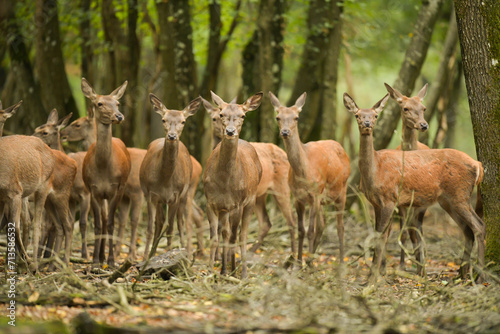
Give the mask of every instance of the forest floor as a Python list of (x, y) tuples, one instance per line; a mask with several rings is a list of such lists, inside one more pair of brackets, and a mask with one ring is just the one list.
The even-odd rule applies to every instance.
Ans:
[[(139, 272), (133, 267), (121, 278), (110, 285), (105, 283), (112, 271), (108, 270), (98, 275), (90, 273), (90, 264), (73, 263), (52, 273), (43, 271), (37, 278), (31, 275), (19, 275), (16, 287), (16, 327), (9, 326), (7, 288), (2, 273), (2, 293), (0, 297), (0, 333), (7, 333), (144, 333), (169, 332), (244, 333), (271, 333), (282, 332), (305, 333), (500, 333), (500, 293), (498, 276), (491, 276), (486, 283), (477, 284), (470, 280), (460, 280), (457, 276), (458, 264), (463, 248), (463, 238), (460, 231), (450, 219), (437, 209), (429, 210), (424, 225), (427, 255), (426, 264), (427, 278), (415, 276), (415, 264), (408, 260), (404, 271), (399, 270), (398, 223), (394, 225), (388, 248), (387, 274), (374, 285), (367, 284), (370, 262), (370, 248), (374, 235), (369, 214), (361, 210), (345, 214), (345, 239), (346, 255), (343, 266), (338, 265), (338, 241), (333, 213), (328, 215), (328, 225), (318, 254), (306, 257), (312, 264), (303, 268), (285, 269), (284, 264), (290, 255), (289, 234), (280, 213), (271, 208), (270, 215), (274, 224), (261, 250), (250, 254), (248, 279), (240, 280), (238, 272), (235, 277), (220, 276), (219, 266), (212, 272), (208, 266), (208, 258), (196, 259), (193, 265), (168, 281), (152, 276), (136, 281)], [(253, 220), (248, 242), (253, 243), (257, 235), (257, 222)], [(75, 232), (73, 257), (79, 258), (79, 233)], [(124, 244), (119, 264), (125, 260), (129, 248)], [(140, 233), (139, 245), (144, 246), (145, 235)]]

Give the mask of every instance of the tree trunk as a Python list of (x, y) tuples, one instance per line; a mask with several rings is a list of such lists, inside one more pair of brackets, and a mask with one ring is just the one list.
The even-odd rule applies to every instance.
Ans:
[(303, 92), (307, 92), (308, 96), (299, 125), (302, 141), (319, 140), (323, 135), (332, 137), (335, 128), (336, 88), (338, 57), (340, 45), (342, 1), (338, 2), (324, 0), (310, 1), (308, 24), (309, 31), (306, 43), (304, 47), (301, 63), (290, 100), (287, 105), (292, 105)]
[(450, 99), (450, 103), (446, 111), (447, 125), (448, 130), (445, 138), (444, 145), (445, 148), (451, 148), (455, 147), (455, 132), (456, 128), (457, 116), (459, 112), (459, 106), (458, 104), (459, 98), (462, 92), (463, 68), (461, 59), (456, 60), (456, 70), (455, 76), (453, 80), (452, 87), (452, 91)]
[(484, 167), (484, 179), (480, 186), (484, 209), (484, 221), (486, 225), (486, 262), (493, 261), (500, 264), (500, 121), (500, 26), (497, 21), (500, 16), (500, 2), (495, 0), (455, 0), (455, 6), (465, 79), (468, 94), (477, 154)]
[[(409, 96), (413, 91), (416, 80), (420, 73), (423, 64), (431, 41), (432, 33), (444, 0), (430, 0), (426, 1), (422, 1), (422, 5), (413, 32), (413, 36), (406, 52), (398, 77), (392, 86), (398, 90), (404, 95)], [(391, 99), (379, 118), (377, 127), (374, 130), (374, 145), (377, 150), (386, 148), (389, 143), (401, 117), (400, 108), (395, 101)]]
[[(86, 78), (89, 82), (93, 83), (95, 78), (93, 72), (93, 52), (91, 40), (91, 0), (81, 0), (80, 4), (82, 13), (82, 19), (80, 23), (80, 34), (82, 39), (81, 46), (81, 67), (82, 77)], [(89, 99), (85, 99), (85, 104), (87, 109), (91, 107), (91, 102)]]
[(5, 85), (1, 99), (4, 105), (12, 105), (22, 99), (23, 103), (22, 107), (18, 110), (16, 116), (6, 124), (6, 127), (15, 133), (24, 134), (31, 134), (36, 126), (45, 122), (47, 118), (48, 114), (43, 106), (39, 85), (34, 78), (32, 65), (29, 59), (29, 53), (24, 41), (23, 37), (17, 24), (14, 9), (15, 3), (12, 1), (2, 1), (0, 4), (0, 33), (7, 37), (7, 42), (8, 52), (10, 59), (10, 70), (9, 77)]
[(59, 28), (57, 0), (36, 0), (35, 22), (37, 27), (36, 32), (36, 52), (35, 63), (37, 75), (41, 85), (41, 95), (44, 107), (49, 110), (55, 107), (62, 116), (72, 112), (75, 116), (78, 115), (78, 110), (70, 88), (65, 69), (65, 65), (62, 52)]

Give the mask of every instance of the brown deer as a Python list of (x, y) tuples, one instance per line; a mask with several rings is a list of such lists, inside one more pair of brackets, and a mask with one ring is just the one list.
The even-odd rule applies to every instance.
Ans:
[[(153, 94), (149, 94), (150, 101), (157, 113), (161, 115), (166, 136), (155, 140), (149, 146), (140, 169), (140, 183), (146, 198), (148, 209), (148, 228), (145, 255), (149, 253), (149, 257), (153, 256), (162, 233), (164, 224), (163, 213), (163, 204), (167, 204), (168, 208), (167, 242), (169, 246), (172, 244), (174, 221), (177, 218), (182, 247), (184, 247), (183, 228), (184, 224), (183, 220), (184, 208), (182, 208), (183, 200), (187, 195), (192, 175), (192, 164), (189, 152), (180, 139), (181, 134), (187, 118), (195, 114), (201, 105), (201, 101), (199, 97), (191, 101), (182, 111), (167, 109), (160, 99)], [(149, 252), (154, 221), (155, 227), (153, 245)], [(187, 249), (191, 255), (191, 246), (188, 242)]]
[[(290, 189), (288, 183), (288, 173), (290, 166), (286, 153), (276, 145), (269, 143), (256, 143), (250, 142), (256, 151), (262, 166), (262, 177), (258, 187), (255, 207), (254, 211), (257, 217), (259, 224), (259, 230), (258, 241), (254, 244), (250, 250), (254, 252), (261, 246), (272, 225), (271, 221), (267, 213), (266, 204), (266, 199), (268, 194), (272, 194), (288, 225), (291, 242), (291, 250), (293, 255), (296, 251), (295, 230), (295, 224), (292, 212), (290, 194)], [(223, 137), (223, 128), (220, 113), (220, 108), (214, 106), (206, 100), (202, 98), (205, 109), (211, 114), (212, 122), (213, 150), (219, 144)]]
[(210, 256), (210, 268), (214, 268), (215, 254), (219, 244), (218, 229), (221, 225), (223, 242), (221, 274), (226, 275), (228, 258), (230, 257), (232, 271), (236, 270), (236, 262), (234, 249), (238, 232), (238, 227), (240, 227), (239, 239), (241, 248), (242, 268), (241, 275), (244, 279), (247, 275), (246, 250), (248, 225), (255, 206), (258, 186), (262, 176), (262, 167), (255, 148), (247, 142), (239, 139), (239, 136), (246, 113), (257, 109), (261, 102), (263, 94), (258, 93), (247, 99), (244, 104), (227, 103), (211, 91), (213, 101), (220, 109), (220, 115), (223, 127), (224, 135), (220, 144), (212, 152), (207, 162), (203, 176), (204, 189), (207, 200), (207, 215), (209, 219), (211, 247)]
[(61, 130), (61, 141), (68, 141), (72, 142), (77, 141), (82, 141), (83, 147), (85, 151), (96, 141), (96, 124), (94, 118), (94, 113), (93, 108), (89, 108), (87, 116), (81, 117), (72, 122), (70, 125)]
[(8, 232), (15, 228), (16, 246), (22, 257), (28, 258), (20, 236), (20, 219), (23, 199), (34, 193), (34, 207), (35, 205), (33, 228), (33, 270), (38, 272), (38, 262), (37, 255), (41, 231), (42, 216), (46, 198), (50, 190), (50, 178), (57, 160), (51, 149), (38, 138), (30, 136), (13, 135), (0, 138), (0, 155), (2, 159), (0, 166), (0, 216), (7, 215), (8, 223)]
[(376, 244), (371, 274), (374, 278), (379, 275), (385, 254), (386, 245), (391, 229), (390, 219), (396, 206), (407, 208), (411, 206), (417, 208), (425, 208), (437, 202), (446, 210), (463, 231), (465, 238), (465, 248), (460, 271), (464, 278), (469, 269), (471, 253), (475, 236), (478, 246), (478, 262), (480, 266), (484, 266), (485, 242), (485, 225), (472, 208), (469, 202), (474, 186), (480, 183), (483, 177), (483, 168), (481, 163), (471, 158), (465, 153), (452, 149), (419, 150), (415, 151), (385, 150), (375, 151), (373, 145), (373, 130), (378, 116), (389, 98), (389, 93), (370, 109), (360, 109), (348, 94), (344, 92), (344, 104), (348, 111), (355, 115), (360, 133), (359, 165), (361, 176), (361, 189), (375, 210), (376, 220), (375, 225), (376, 231), (382, 234), (382, 242)]
[(125, 92), (127, 81), (108, 95), (98, 95), (85, 78), (82, 78), (82, 90), (84, 95), (89, 98), (94, 109), (96, 125), (96, 142), (90, 146), (84, 160), (82, 172), (84, 182), (91, 194), (91, 205), (94, 213), (95, 241), (93, 260), (94, 265), (105, 262), (106, 232), (109, 239), (108, 265), (113, 267), (115, 262), (113, 242), (114, 222), (114, 214), (122, 198), (126, 183), (131, 167), (130, 155), (125, 145), (120, 139), (112, 137), (112, 124), (119, 124), (125, 119), (119, 110), (119, 100)]
[(289, 177), (288, 179), (291, 191), (295, 198), (295, 207), (297, 212), (299, 241), (298, 246), (298, 261), (302, 264), (303, 244), (305, 233), (304, 222), (305, 208), (308, 203), (310, 207), (310, 221), (308, 231), (309, 249), (310, 253), (315, 253), (319, 245), (324, 228), (326, 219), (322, 213), (322, 206), (329, 203), (334, 203), (337, 210), (337, 230), (339, 241), (339, 262), (343, 263), (344, 251), (344, 232), (343, 213), (345, 205), (347, 188), (347, 181), (350, 174), (349, 158), (340, 144), (332, 140), (325, 140), (310, 142), (303, 144), (300, 139), (298, 128), (298, 119), (306, 98), (306, 93), (302, 94), (296, 101), (295, 105), (291, 107), (282, 106), (279, 100), (273, 93), (269, 92), (271, 102), (277, 114), (276, 118), (290, 164)]
[[(407, 97), (386, 83), (383, 83), (390, 95), (400, 106), (402, 119), (402, 144), (397, 147), (398, 150), (411, 151), (425, 149), (429, 149), (428, 146), (418, 141), (418, 131), (424, 132), (428, 130), (429, 126), (424, 117), (426, 108), (422, 103), (427, 91), (428, 84), (425, 84), (415, 97)], [(416, 247), (421, 243), (422, 227), (423, 221), (426, 209), (421, 209), (414, 213), (412, 209), (407, 212), (406, 208), (400, 207), (398, 209), (400, 216), (401, 243), (404, 247), (406, 240), (406, 231), (404, 231), (405, 223), (408, 219), (411, 225), (408, 231), (413, 245), (417, 264), (417, 274), (425, 276), (425, 268), (422, 264), (423, 259), (420, 247)], [(402, 248), (400, 255), (400, 269), (403, 270), (405, 266), (405, 249)], [(419, 233), (415, 230), (418, 229)]]
[(22, 100), (17, 103), (16, 104), (5, 109), (1, 109), (3, 108), (1, 101), (0, 102), (0, 137), (3, 135), (3, 131), (4, 125), (7, 119), (13, 116), (19, 108), (23, 102)]

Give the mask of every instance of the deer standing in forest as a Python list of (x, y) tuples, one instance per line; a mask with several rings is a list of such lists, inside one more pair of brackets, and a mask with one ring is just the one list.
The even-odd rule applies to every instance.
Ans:
[[(59, 120), (57, 110), (53, 109), (50, 114), (46, 123), (36, 128), (33, 136), (40, 138), (46, 144), (51, 148), (56, 158), (56, 163), (50, 179), (51, 189), (48, 195), (45, 203), (45, 207), (47, 215), (45, 223), (45, 227), (42, 232), (41, 245), (47, 244), (46, 250), (46, 257), (50, 257), (51, 248), (56, 255), (58, 255), (64, 237), (65, 241), (65, 253), (64, 260), (68, 265), (71, 252), (71, 247), (73, 232), (73, 217), (69, 207), (70, 199), (78, 167), (76, 162), (65, 154), (60, 139), (60, 129), (66, 126), (73, 113), (71, 113)], [(54, 261), (49, 266), (48, 270), (53, 272), (54, 266)], [(41, 255), (41, 248), (39, 252)]]
[(210, 238), (211, 242), (210, 259), (210, 269), (214, 264), (216, 251), (219, 245), (218, 232), (219, 225), (222, 230), (223, 245), (221, 274), (227, 274), (227, 263), (230, 257), (233, 274), (236, 268), (235, 249), (238, 234), (238, 227), (240, 227), (239, 238), (241, 248), (242, 268), (241, 277), (247, 277), (246, 249), (248, 225), (255, 206), (258, 186), (262, 176), (262, 167), (255, 148), (247, 142), (239, 138), (245, 114), (258, 108), (261, 102), (263, 94), (258, 93), (247, 99), (245, 104), (227, 103), (211, 91), (212, 99), (220, 109), (220, 115), (223, 127), (223, 137), (221, 143), (212, 152), (207, 162), (203, 177), (204, 188), (207, 201), (207, 214), (210, 225)]
[(5, 109), (1, 109), (3, 108), (1, 101), (0, 102), (0, 138), (3, 134), (3, 131), (4, 125), (7, 119), (13, 116), (19, 108), (23, 102), (22, 100), (17, 103)]
[[(153, 256), (162, 233), (165, 222), (163, 215), (163, 204), (168, 205), (167, 245), (171, 246), (173, 237), (174, 221), (176, 217), (182, 246), (184, 248), (184, 207), (191, 180), (193, 168), (190, 155), (186, 147), (180, 140), (181, 135), (186, 119), (197, 112), (201, 104), (200, 98), (193, 99), (182, 111), (167, 109), (160, 99), (153, 94), (149, 94), (150, 101), (157, 113), (161, 115), (166, 136), (155, 140), (149, 145), (147, 153), (140, 168), (140, 183), (146, 198), (148, 209), (148, 228), (145, 255)], [(188, 241), (187, 246), (188, 254), (191, 254), (190, 233), (190, 228), (188, 228)], [(153, 245), (149, 253), (153, 224), (155, 222)]]
[[(250, 250), (254, 252), (261, 246), (272, 225), (271, 221), (267, 213), (266, 204), (266, 199), (268, 194), (272, 194), (287, 223), (289, 230), (291, 242), (291, 250), (293, 255), (296, 251), (295, 230), (295, 224), (292, 212), (290, 194), (290, 189), (288, 183), (288, 173), (290, 166), (286, 153), (276, 145), (269, 143), (256, 143), (250, 142), (256, 151), (262, 166), (262, 177), (259, 183), (254, 211), (259, 222), (259, 230), (258, 241), (254, 244)], [(223, 128), (220, 113), (220, 108), (214, 106), (206, 100), (202, 98), (205, 109), (209, 112), (212, 119), (213, 150), (219, 144), (223, 137)]]
[(94, 265), (103, 263), (105, 259), (106, 232), (109, 239), (108, 265), (114, 267), (115, 262), (113, 244), (114, 216), (116, 209), (122, 198), (126, 183), (131, 167), (130, 155), (125, 145), (120, 139), (112, 137), (112, 124), (119, 124), (125, 119), (119, 110), (119, 100), (123, 95), (127, 85), (127, 81), (108, 95), (98, 95), (84, 77), (82, 80), (82, 92), (92, 103), (96, 125), (96, 142), (90, 146), (84, 159), (82, 172), (84, 182), (91, 194), (91, 204), (94, 215), (95, 241), (93, 260)]
[[(424, 117), (426, 107), (421, 103), (427, 92), (428, 84), (425, 84), (415, 97), (407, 97), (386, 83), (384, 84), (391, 97), (397, 102), (401, 109), (402, 125), (402, 144), (397, 147), (398, 150), (410, 151), (428, 149), (428, 146), (418, 141), (418, 131), (424, 132), (428, 130), (429, 126)], [(401, 241), (403, 247), (400, 254), (400, 269), (403, 270), (405, 266), (405, 251), (404, 247), (406, 240), (405, 222), (409, 221), (411, 225), (408, 231), (414, 249), (417, 266), (417, 274), (425, 276), (424, 257), (423, 251), (420, 247), (422, 234), (422, 225), (426, 209), (424, 208), (416, 211), (402, 207), (399, 207), (400, 219)]]
[(291, 107), (282, 106), (279, 100), (273, 93), (269, 92), (271, 102), (277, 113), (276, 117), (290, 165), (289, 177), (288, 179), (291, 191), (295, 198), (295, 206), (298, 218), (298, 261), (302, 264), (303, 246), (305, 231), (304, 225), (305, 207), (308, 203), (310, 207), (310, 220), (307, 234), (309, 242), (309, 251), (312, 255), (318, 248), (325, 225), (326, 218), (323, 212), (323, 205), (334, 202), (337, 212), (337, 230), (339, 241), (339, 262), (343, 263), (344, 251), (344, 232), (343, 213), (345, 205), (347, 188), (347, 181), (350, 174), (349, 158), (340, 144), (332, 140), (325, 140), (310, 142), (303, 144), (300, 139), (298, 128), (298, 119), (306, 98), (306, 93), (302, 94), (296, 101), (295, 105)]
[(375, 279), (381, 271), (387, 242), (391, 229), (390, 219), (396, 206), (407, 208), (411, 206), (418, 209), (427, 207), (437, 202), (446, 210), (462, 230), (465, 237), (465, 247), (460, 270), (462, 277), (466, 276), (470, 266), (470, 258), (475, 237), (478, 247), (478, 262), (480, 266), (484, 266), (485, 245), (485, 225), (471, 207), (470, 198), (474, 187), (482, 181), (483, 175), (483, 168), (481, 163), (471, 158), (465, 153), (452, 149), (419, 150), (415, 151), (385, 150), (375, 151), (373, 144), (373, 130), (378, 116), (389, 98), (389, 93), (370, 109), (360, 109), (348, 94), (344, 92), (344, 104), (348, 111), (355, 115), (360, 133), (359, 167), (361, 176), (361, 190), (374, 208), (376, 217), (375, 228), (377, 232), (382, 234), (382, 241), (376, 244), (374, 254), (371, 275)]

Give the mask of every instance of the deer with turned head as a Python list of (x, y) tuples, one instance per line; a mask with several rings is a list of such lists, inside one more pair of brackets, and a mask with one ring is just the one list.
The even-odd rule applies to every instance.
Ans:
[[(424, 117), (426, 108), (422, 103), (427, 91), (428, 84), (425, 84), (415, 97), (407, 97), (386, 83), (384, 84), (392, 99), (396, 101), (400, 107), (402, 120), (402, 144), (397, 147), (398, 150), (410, 151), (428, 149), (428, 146), (418, 141), (418, 132), (424, 132), (428, 130), (429, 126)], [(407, 234), (404, 230), (406, 220), (411, 224), (408, 233), (413, 244), (417, 266), (417, 274), (425, 275), (425, 269), (422, 260), (421, 250), (418, 246), (421, 241), (423, 221), (426, 209), (412, 210), (408, 210), (403, 207), (399, 207), (400, 219), (401, 241), (404, 248)], [(400, 255), (400, 269), (403, 270), (405, 266), (405, 258), (406, 252), (402, 247)]]
[(17, 103), (5, 109), (1, 109), (3, 108), (1, 101), (0, 102), (0, 138), (3, 134), (3, 131), (4, 125), (7, 119), (13, 116), (19, 108), (23, 102), (22, 100)]
[(344, 104), (348, 111), (355, 115), (360, 133), (359, 167), (361, 176), (361, 190), (374, 208), (376, 217), (375, 224), (376, 231), (382, 234), (382, 241), (376, 244), (374, 255), (371, 274), (373, 278), (377, 277), (382, 268), (386, 245), (391, 229), (390, 219), (396, 205), (404, 208), (413, 207), (417, 209), (425, 208), (437, 202), (453, 219), (463, 231), (465, 238), (465, 248), (460, 271), (461, 275), (465, 276), (469, 270), (471, 253), (475, 237), (478, 247), (478, 262), (480, 266), (484, 266), (485, 238), (485, 225), (471, 207), (470, 198), (475, 185), (480, 183), (483, 177), (483, 168), (481, 163), (471, 158), (465, 153), (452, 149), (419, 150), (415, 151), (387, 150), (374, 151), (373, 142), (373, 130), (378, 116), (389, 98), (388, 94), (369, 109), (360, 109), (348, 94), (344, 92)]
[(241, 275), (244, 279), (247, 275), (246, 250), (248, 225), (254, 209), (257, 194), (258, 186), (262, 176), (262, 167), (255, 148), (247, 142), (238, 138), (247, 112), (257, 109), (261, 102), (263, 94), (258, 93), (247, 99), (245, 104), (227, 103), (211, 91), (213, 101), (220, 109), (220, 116), (223, 128), (223, 137), (221, 143), (212, 152), (207, 162), (203, 177), (204, 188), (207, 201), (207, 214), (210, 225), (210, 238), (211, 242), (210, 259), (210, 269), (214, 264), (216, 251), (219, 245), (218, 229), (220, 225), (223, 240), (222, 251), (222, 263), (221, 274), (227, 274), (228, 261), (230, 258), (233, 274), (236, 268), (235, 248), (238, 235), (238, 228), (240, 228), (239, 239), (241, 250), (242, 271)]
[[(266, 199), (268, 194), (272, 194), (288, 225), (291, 242), (291, 250), (293, 255), (296, 251), (295, 224), (292, 212), (290, 194), (291, 194), (288, 182), (288, 173), (290, 166), (286, 153), (276, 145), (269, 143), (258, 143), (250, 142), (256, 151), (262, 166), (262, 176), (258, 186), (256, 202), (254, 211), (257, 217), (259, 224), (259, 231), (258, 240), (249, 251), (255, 252), (262, 244), (272, 225), (266, 209)], [(213, 149), (219, 144), (223, 137), (223, 129), (219, 107), (214, 107), (211, 103), (202, 98), (205, 109), (209, 112), (212, 122)], [(236, 103), (235, 99), (230, 103)]]
[(299, 236), (298, 249), (298, 261), (302, 264), (303, 246), (305, 234), (304, 221), (306, 204), (310, 206), (310, 219), (308, 231), (309, 250), (312, 255), (318, 248), (325, 225), (326, 218), (322, 212), (324, 204), (334, 203), (337, 210), (337, 230), (339, 241), (339, 262), (343, 263), (344, 251), (343, 243), (344, 239), (344, 232), (343, 213), (345, 205), (347, 188), (347, 181), (350, 174), (349, 158), (340, 144), (332, 140), (325, 140), (310, 142), (303, 144), (300, 139), (298, 128), (299, 115), (305, 103), (306, 93), (302, 94), (291, 107), (283, 106), (275, 95), (269, 91), (271, 102), (275, 109), (277, 115), (276, 117), (290, 165), (288, 181), (292, 192), (295, 198), (295, 206), (298, 218), (298, 232)]
[(114, 214), (122, 198), (131, 167), (130, 155), (125, 145), (120, 139), (112, 137), (112, 125), (121, 123), (125, 118), (119, 110), (119, 100), (123, 95), (127, 85), (127, 81), (108, 95), (98, 95), (85, 78), (82, 78), (82, 92), (91, 102), (94, 109), (94, 116), (96, 124), (96, 142), (90, 146), (84, 159), (82, 172), (84, 182), (91, 194), (91, 204), (94, 216), (95, 238), (96, 238), (93, 257), (93, 265), (102, 264), (105, 260), (105, 248), (107, 236), (109, 240), (108, 266), (114, 266), (115, 262), (113, 242), (114, 220)]
[[(49, 257), (51, 248), (57, 256), (59, 252), (63, 239), (65, 239), (65, 253), (64, 260), (68, 265), (71, 252), (71, 245), (73, 233), (73, 217), (69, 207), (70, 198), (72, 193), (74, 181), (77, 174), (77, 163), (65, 154), (60, 139), (60, 129), (67, 125), (73, 113), (71, 113), (59, 120), (57, 110), (53, 109), (49, 115), (47, 123), (36, 128), (33, 136), (40, 138), (46, 144), (51, 148), (56, 158), (56, 163), (50, 179), (51, 189), (48, 195), (45, 203), (45, 207), (47, 215), (41, 241), (42, 245), (47, 244), (45, 257)], [(49, 272), (54, 269), (53, 261), (49, 266)], [(54, 248), (51, 246), (55, 242)]]
[[(187, 118), (195, 114), (201, 105), (201, 101), (199, 97), (192, 101), (182, 110), (167, 109), (160, 99), (153, 94), (149, 94), (150, 101), (157, 113), (161, 115), (166, 136), (155, 140), (149, 146), (140, 169), (140, 178), (141, 186), (145, 195), (148, 208), (148, 228), (145, 254), (154, 255), (165, 224), (163, 213), (163, 204), (168, 206), (167, 218), (168, 222), (167, 229), (167, 240), (168, 246), (172, 245), (174, 222), (176, 217), (181, 241), (181, 247), (185, 247), (184, 232), (184, 207), (192, 175), (193, 168), (189, 152), (180, 139), (183, 128)], [(153, 246), (149, 252), (153, 223), (155, 223)], [(187, 250), (191, 255), (190, 230), (188, 227), (188, 237)]]

